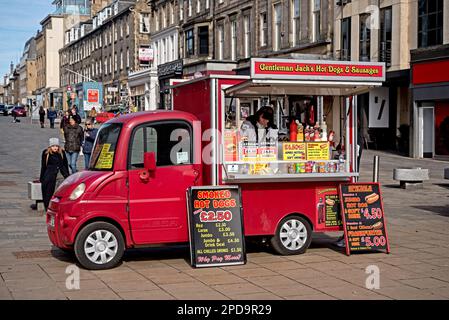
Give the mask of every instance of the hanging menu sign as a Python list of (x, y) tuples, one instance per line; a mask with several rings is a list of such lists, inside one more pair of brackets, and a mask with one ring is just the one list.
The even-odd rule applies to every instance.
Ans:
[(347, 256), (352, 252), (385, 250), (388, 254), (390, 251), (386, 228), (386, 224), (380, 188), (379, 183), (357, 183), (353, 184), (340, 184), (340, 200), (345, 234), (346, 248)]
[(188, 191), (188, 206), (189, 230), (191, 257), (191, 263), (193, 267), (208, 267), (245, 264), (246, 258), (243, 231), (242, 211), (240, 191), (239, 186), (223, 186), (221, 187), (203, 186), (201, 187), (191, 187)]

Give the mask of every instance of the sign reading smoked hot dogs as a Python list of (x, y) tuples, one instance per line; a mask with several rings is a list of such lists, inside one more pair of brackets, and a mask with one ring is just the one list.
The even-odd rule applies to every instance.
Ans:
[(352, 252), (385, 250), (388, 254), (390, 251), (387, 234), (382, 198), (379, 184), (371, 183), (357, 183), (353, 184), (340, 184), (340, 200), (346, 244), (346, 252), (348, 256)]
[(231, 265), (245, 264), (246, 260), (245, 247), (243, 235), (243, 228), (241, 198), (239, 186), (229, 186), (215, 187), (203, 186), (201, 187), (191, 187), (188, 191), (188, 207), (189, 229), (191, 256), (191, 263), (193, 267), (209, 267)]
[(251, 60), (251, 75), (253, 79), (280, 79), (303, 80), (355, 81), (374, 82), (381, 82), (385, 81), (385, 63), (369, 62), (336, 61), (314, 60), (275, 59), (256, 58)]

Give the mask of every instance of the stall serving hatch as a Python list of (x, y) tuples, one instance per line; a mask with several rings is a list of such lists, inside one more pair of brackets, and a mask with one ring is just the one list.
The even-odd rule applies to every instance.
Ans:
[[(227, 183), (283, 182), (306, 181), (355, 181), (358, 176), (357, 159), (357, 105), (355, 95), (368, 92), (371, 88), (380, 87), (385, 80), (385, 63), (352, 62), (315, 60), (311, 61), (284, 59), (251, 59), (251, 77), (236, 85), (225, 88), (225, 100), (221, 127), (224, 128), (222, 136), (222, 178)], [(250, 116), (263, 106), (270, 106), (274, 112), (274, 130), (276, 138), (262, 141), (248, 141), (243, 130)]]

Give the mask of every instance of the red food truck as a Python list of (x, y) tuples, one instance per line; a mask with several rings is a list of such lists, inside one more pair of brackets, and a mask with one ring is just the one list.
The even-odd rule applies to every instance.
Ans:
[[(342, 230), (338, 209), (338, 187), (340, 183), (355, 181), (358, 175), (357, 170), (356, 124), (357, 104), (354, 96), (382, 84), (385, 79), (385, 66), (381, 63), (278, 59), (251, 59), (251, 76), (223, 75), (208, 75), (196, 79), (172, 81), (171, 109), (131, 114), (110, 120), (101, 127), (94, 148), (89, 170), (72, 175), (59, 187), (51, 201), (47, 214), (48, 235), (54, 245), (64, 250), (73, 250), (80, 264), (89, 269), (107, 269), (118, 265), (126, 248), (189, 242), (189, 236), (186, 200), (186, 190), (193, 186), (239, 185), (241, 192), (245, 236), (270, 241), (275, 251), (284, 255), (304, 253), (312, 241), (312, 232), (329, 232)], [(277, 138), (250, 141), (243, 129), (257, 110), (268, 105), (272, 111), (272, 126)]]

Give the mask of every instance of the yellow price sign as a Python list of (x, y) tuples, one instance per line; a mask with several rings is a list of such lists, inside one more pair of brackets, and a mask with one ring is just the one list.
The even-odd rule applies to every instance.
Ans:
[(307, 144), (307, 160), (312, 161), (325, 161), (329, 160), (330, 156), (329, 150), (330, 152), (329, 142), (310, 142), (308, 143)]
[(283, 160), (288, 161), (297, 161), (306, 160), (306, 144), (304, 143), (299, 143), (292, 142), (288, 143), (284, 143), (283, 146)]

